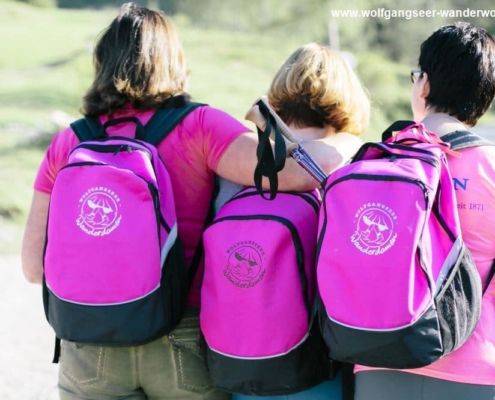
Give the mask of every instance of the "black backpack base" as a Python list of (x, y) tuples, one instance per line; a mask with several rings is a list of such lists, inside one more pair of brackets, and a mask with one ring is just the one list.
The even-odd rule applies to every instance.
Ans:
[(180, 240), (177, 240), (171, 249), (164, 265), (160, 285), (152, 294), (134, 302), (119, 305), (101, 306), (89, 308), (85, 305), (63, 301), (52, 292), (44, 279), (42, 287), (45, 313), (47, 320), (55, 331), (58, 338), (68, 341), (98, 346), (120, 347), (142, 345), (153, 341), (171, 332), (179, 324), (186, 306), (188, 289), (187, 282), (187, 269)]
[[(283, 356), (246, 361), (245, 359), (235, 358), (225, 356), (210, 349), (202, 337), (202, 342), (213, 386), (221, 390), (232, 393), (256, 396), (264, 396), (287, 395), (310, 389), (335, 375), (335, 361), (332, 368), (328, 355), (328, 351), (318, 331), (318, 327), (313, 327), (307, 339), (297, 347)], [(245, 377), (250, 377), (249, 381)]]
[(320, 300), (319, 304), (320, 310), (319, 314), (323, 336), (330, 349), (330, 356), (337, 360), (372, 367), (399, 369), (408, 369), (424, 367), (450, 353), (466, 341), (475, 329), (481, 310), (478, 306), (481, 295), (481, 282), (471, 254), (464, 248), (456, 264), (451, 270), (443, 287), (435, 297), (434, 302), (423, 314), (419, 319), (409, 326), (387, 332), (379, 331), (375, 333), (365, 330), (359, 331), (349, 328), (326, 317), (326, 313)]

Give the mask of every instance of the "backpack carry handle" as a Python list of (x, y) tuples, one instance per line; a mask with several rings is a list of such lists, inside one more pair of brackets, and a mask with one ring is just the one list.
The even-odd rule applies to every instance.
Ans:
[(382, 134), (382, 141), (384, 142), (392, 138), (394, 132), (402, 131), (408, 127), (415, 125), (417, 125), (416, 122), (407, 120), (400, 120), (391, 124)]
[(128, 122), (132, 122), (136, 124), (135, 138), (140, 140), (144, 140), (145, 135), (145, 131), (143, 126), (140, 120), (137, 117), (134, 116), (130, 117), (125, 117), (113, 119), (106, 121), (102, 126), (100, 133), (100, 138), (105, 138), (109, 137), (106, 131), (108, 127)]
[[(460, 154), (450, 149), (450, 145), (447, 144), (433, 132), (426, 129), (422, 123), (416, 123), (412, 121), (396, 121), (382, 133), (382, 141), (389, 143), (408, 144), (423, 143), (427, 143), (435, 145), (441, 149), (446, 153), (454, 157), (459, 157)], [(398, 131), (399, 133), (394, 137), (393, 133)]]
[[(442, 140), (435, 134), (425, 128), (423, 124), (410, 121), (396, 121), (382, 133), (382, 142), (405, 142), (412, 141), (408, 144), (421, 143), (439, 144), (444, 147)], [(393, 141), (393, 132), (398, 132)]]

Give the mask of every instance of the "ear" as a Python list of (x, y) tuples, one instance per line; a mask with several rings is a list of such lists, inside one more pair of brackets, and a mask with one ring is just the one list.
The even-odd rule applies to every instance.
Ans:
[(419, 94), (420, 98), (424, 100), (428, 96), (430, 89), (428, 76), (426, 72), (423, 72), (423, 77), (419, 80), (418, 85), (419, 83)]

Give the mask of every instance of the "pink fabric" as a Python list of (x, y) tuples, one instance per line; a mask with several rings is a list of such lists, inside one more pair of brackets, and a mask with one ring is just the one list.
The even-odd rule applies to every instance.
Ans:
[[(484, 283), (495, 256), (495, 191), (495, 146), (485, 146), (463, 150), (460, 158), (449, 157), (450, 168), (455, 185), (463, 238), (466, 245), (471, 251)], [(481, 318), (471, 338), (460, 348), (429, 366), (405, 371), (435, 378), (471, 384), (495, 385), (495, 280), (493, 278), (483, 300)], [(372, 370), (372, 368), (356, 366), (355, 371)]]
[[(219, 212), (214, 223), (205, 231), (204, 238), (206, 253), (200, 321), (208, 346), (217, 352), (238, 357), (268, 357), (287, 353), (303, 341), (308, 333), (308, 312), (301, 285), (301, 278), (298, 264), (299, 260), (304, 263), (308, 285), (308, 303), (312, 305), (315, 293), (314, 283), (314, 248), (316, 241), (318, 218), (317, 212), (310, 203), (300, 196), (310, 198), (310, 194), (294, 195), (280, 192), (273, 201), (266, 201), (258, 195), (255, 189), (246, 189), (238, 199), (226, 203)], [(293, 233), (284, 221), (290, 221), (295, 230)], [(315, 191), (313, 198), (316, 207), (318, 197)], [(238, 220), (247, 215), (250, 219)], [(255, 194), (245, 198), (246, 193)], [(299, 259), (297, 250), (301, 246)], [(266, 215), (275, 216), (267, 219)], [(301, 241), (296, 241), (293, 235)]]
[[(52, 291), (60, 298), (84, 304), (115, 304), (134, 300), (144, 297), (156, 289), (160, 282), (161, 268), (157, 230), (148, 230), (148, 226), (156, 226), (156, 217), (148, 186), (143, 180), (134, 178), (131, 172), (112, 168), (99, 168), (97, 174), (101, 182), (112, 181), (112, 194), (103, 198), (109, 208), (109, 214), (111, 234), (101, 235), (101, 230), (88, 234), (91, 230), (81, 216), (81, 209), (73, 206), (82, 203), (80, 187), (92, 187), (95, 181), (95, 168), (74, 167), (61, 170), (52, 194), (50, 208), (64, 211), (64, 213), (53, 213), (47, 228), (48, 244), (45, 255), (45, 273), (46, 281)], [(119, 269), (118, 275), (113, 268), (105, 268), (106, 251), (116, 243), (127, 250), (112, 255)], [(135, 246), (133, 240), (129, 240), (129, 231), (140, 235), (142, 240), (139, 247)], [(140, 194), (142, 201), (133, 201), (134, 197), (126, 197), (126, 193)], [(66, 267), (66, 260), (76, 259), (69, 271)], [(79, 185), (71, 186), (77, 173)], [(146, 276), (138, 272), (144, 267), (148, 270)], [(84, 195), (86, 199), (92, 198), (88, 190)], [(96, 214), (94, 221), (98, 221), (102, 214)], [(102, 192), (98, 192), (98, 203), (102, 198)], [(83, 204), (87, 214), (91, 210)], [(88, 245), (95, 250), (88, 252)], [(68, 224), (66, 220), (78, 222)], [(166, 236), (163, 229), (162, 237)]]
[[(439, 177), (449, 183), (451, 178), (446, 168), (441, 169), (413, 158), (405, 158), (395, 162), (392, 170), (389, 158), (379, 158), (369, 162), (354, 163), (335, 171), (325, 183), (326, 195), (326, 213), (320, 213), (320, 228), (324, 230), (324, 235), (319, 238), (320, 249), (317, 272), (318, 284), (322, 301), (329, 316), (339, 324), (365, 329), (380, 330), (398, 329), (412, 324), (431, 305), (432, 297), (428, 280), (417, 259), (417, 246), (423, 232), (429, 232), (428, 241), (420, 243), (422, 260), (431, 265), (430, 275), (437, 281), (442, 267), (452, 247), (452, 241), (443, 239), (446, 235), (444, 229), (428, 216), (432, 209), (426, 207), (427, 202), (423, 186), (418, 184), (418, 179), (435, 193)], [(452, 205), (456, 203), (453, 193), (443, 189), (439, 207)], [(433, 152), (440, 160), (444, 153), (432, 144), (417, 144), (415, 149)], [(349, 175), (371, 175), (386, 177), (379, 180), (357, 179), (346, 179)], [(404, 149), (382, 146), (387, 153), (404, 154)], [(378, 155), (376, 150), (372, 148), (363, 155), (364, 160)], [(444, 214), (447, 225), (452, 226), (459, 221)], [(359, 294), (367, 301), (345, 301)], [(358, 186), (362, 196), (353, 196)], [(396, 269), (397, 263), (409, 268)], [(423, 223), (424, 217), (429, 222), (426, 229)], [(402, 180), (390, 180), (394, 175)], [(432, 247), (436, 249), (435, 254), (428, 250)], [(354, 216), (354, 220), (350, 223), (349, 216)], [(373, 310), (382, 310), (379, 315)]]
[[(174, 192), (177, 214), (179, 235), (184, 244), (187, 260), (190, 264), (200, 238), (214, 188), (214, 175), (218, 161), (229, 145), (241, 134), (250, 130), (221, 110), (206, 106), (194, 110), (158, 147), (159, 153), (169, 172)], [(50, 194), (52, 190), (55, 177), (58, 171), (66, 162), (70, 151), (79, 141), (69, 127), (56, 135), (48, 149), (39, 169), (34, 185), (35, 190)], [(134, 123), (111, 126), (107, 131), (111, 135), (134, 137)], [(118, 117), (136, 115), (144, 125), (151, 117), (154, 111), (138, 112), (131, 110), (114, 115)], [(199, 287), (195, 283), (189, 297), (189, 305), (199, 305)], [(109, 118), (103, 117), (100, 122), (104, 122)]]

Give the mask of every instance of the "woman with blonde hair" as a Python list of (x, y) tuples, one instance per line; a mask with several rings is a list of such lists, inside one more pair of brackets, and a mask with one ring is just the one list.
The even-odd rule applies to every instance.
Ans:
[[(346, 164), (361, 145), (361, 140), (358, 136), (366, 131), (369, 122), (370, 106), (368, 96), (359, 79), (348, 62), (338, 53), (319, 43), (309, 43), (299, 48), (283, 63), (274, 76), (267, 94), (269, 104), (294, 134), (300, 138), (303, 147), (314, 146), (325, 147), (329, 146), (338, 148), (342, 156), (334, 169)], [(342, 398), (341, 389), (341, 378), (340, 373), (333, 380), (322, 378), (315, 386), (294, 394), (275, 396), (249, 396), (233, 393), (232, 400), (247, 400), (255, 398), (265, 399), (318, 400), (338, 400)], [(217, 203), (217, 207), (238, 190), (239, 186), (234, 188), (223, 180), (220, 185), (220, 195)]]
[(323, 45), (316, 43), (309, 43), (299, 48), (284, 62), (275, 75), (267, 94), (270, 105), (288, 126), (297, 134), (299, 130), (305, 128), (312, 133), (307, 137), (301, 135), (302, 139), (329, 137), (335, 136), (335, 140), (352, 140), (353, 144), (357, 142), (355, 137), (366, 131), (369, 122), (370, 106), (368, 97), (359, 80), (348, 61), (338, 53)]
[[(339, 151), (338, 162), (332, 166), (332, 171), (348, 162), (363, 142), (358, 136), (368, 129), (370, 113), (370, 102), (367, 92), (348, 61), (337, 52), (324, 45), (312, 42), (301, 46), (286, 59), (274, 75), (267, 94), (268, 101), (271, 107), (299, 139), (306, 150), (308, 146), (323, 149), (336, 147)], [(243, 187), (220, 178), (220, 191), (216, 201), (216, 210), (236, 192)]]

